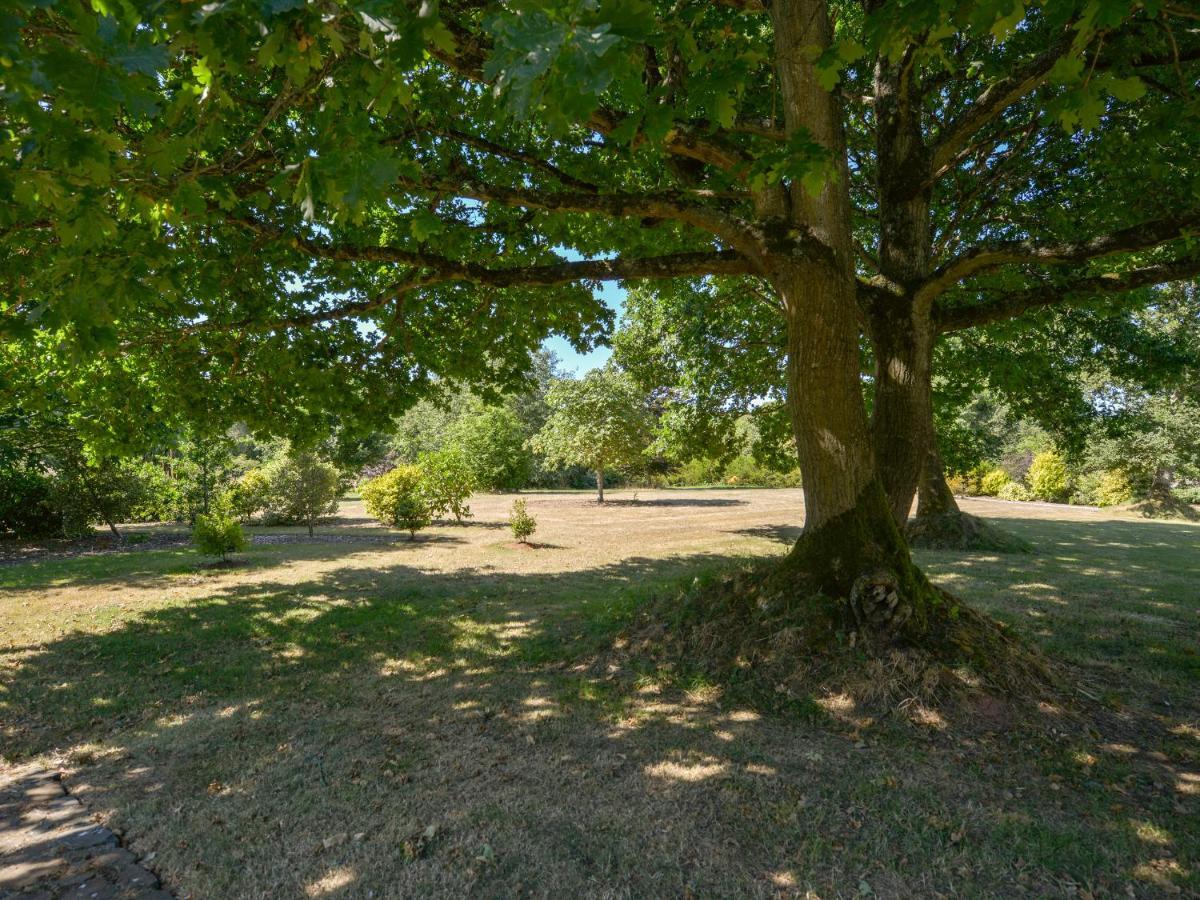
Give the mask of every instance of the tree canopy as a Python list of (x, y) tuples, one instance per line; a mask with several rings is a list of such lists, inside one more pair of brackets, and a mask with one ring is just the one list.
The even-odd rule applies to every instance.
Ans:
[(603, 502), (605, 471), (635, 465), (646, 449), (651, 437), (651, 424), (643, 393), (628, 375), (610, 366), (589, 373), (579, 380), (563, 379), (552, 385), (547, 398), (551, 412), (543, 428), (533, 439), (534, 448), (552, 462), (584, 466), (596, 474), (598, 499)]
[[(607, 0), (603, 3), (227, 4), (211, 5), (14, 3), (5, 34), (3, 192), (5, 331), (51, 333), (56, 355), (85, 351), (110, 362), (103, 372), (137, 371), (141, 389), (125, 392), (126, 406), (180, 396), (190, 411), (221, 412), (264, 426), (310, 427), (320, 403), (367, 415), (420, 394), (434, 375), (489, 381), (518, 377), (530, 349), (551, 329), (586, 344), (607, 325), (607, 313), (583, 285), (595, 279), (754, 271), (753, 226), (766, 199), (791, 184), (816, 191), (837, 163), (809, 128), (783, 122), (773, 27), (758, 1), (658, 7), (646, 0)], [(878, 272), (889, 166), (874, 140), (883, 128), (919, 128), (932, 209), (927, 223), (934, 260), (918, 292), (935, 304), (939, 329), (962, 328), (1091, 291), (1129, 288), (1192, 273), (1198, 264), (1178, 238), (1196, 225), (1195, 84), (1196, 32), (1171, 4), (1119, 2), (1014, 3), (994, 0), (966, 5), (832, 3), (836, 26), (826, 47), (812, 43), (813, 71), (844, 107), (861, 287), (865, 304), (896, 286)], [(891, 70), (899, 92), (874, 89), (880, 70)]]

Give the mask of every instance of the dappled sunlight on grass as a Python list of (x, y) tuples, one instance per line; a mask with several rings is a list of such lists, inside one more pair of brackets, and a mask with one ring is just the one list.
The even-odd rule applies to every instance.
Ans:
[(356, 870), (350, 866), (337, 866), (305, 887), (305, 894), (310, 897), (319, 898), (342, 892), (353, 885), (358, 879)]
[(649, 765), (644, 768), (646, 775), (652, 778), (667, 781), (698, 782), (717, 777), (728, 771), (728, 763), (707, 758), (702, 760), (664, 761)]
[(1173, 843), (1173, 839), (1167, 830), (1146, 820), (1130, 819), (1130, 824), (1139, 840), (1157, 846), (1168, 846)]
[[(629, 896), (851, 894), (863, 883), (880, 896), (1060, 894), (1086, 885), (1095, 894), (1175, 887), (1195, 891), (1200, 804), (1200, 737), (1194, 649), (1200, 530), (1140, 522), (1009, 518), (1003, 522), (1042, 550), (1021, 558), (922, 553), (919, 559), (935, 579), (1047, 646), (1112, 713), (1093, 735), (1066, 706), (1046, 707), (1042, 732), (1009, 735), (1002, 726), (965, 731), (937, 711), (911, 705), (904, 721), (870, 722), (842, 698), (826, 697), (809, 719), (772, 715), (737, 705), (726, 688), (699, 676), (605, 655), (639, 603), (735, 554), (779, 553), (798, 516), (795, 492), (751, 492), (726, 505), (625, 505), (608, 510), (531, 494), (530, 504), (556, 548), (519, 554), (497, 548), (494, 527), (446, 528), (462, 540), (381, 546), (288, 544), (256, 548), (246, 568), (199, 574), (192, 555), (138, 561), (137, 554), (74, 560), (39, 563), (36, 574), (1, 573), (0, 610), (0, 728), (7, 755), (43, 754), (69, 768), (71, 788), (155, 862), (172, 884), (195, 896), (502, 896), (534, 884), (553, 896), (588, 895), (602, 885)], [(511, 498), (489, 499), (476, 509), (500, 522)]]

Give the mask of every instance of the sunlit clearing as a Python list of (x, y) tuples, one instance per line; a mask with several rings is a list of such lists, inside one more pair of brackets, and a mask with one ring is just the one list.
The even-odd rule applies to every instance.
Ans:
[(1180, 793), (1192, 796), (1200, 796), (1200, 775), (1193, 773), (1182, 773), (1178, 778), (1176, 782), (1176, 791)]
[(782, 888), (794, 888), (796, 885), (796, 878), (793, 872), (789, 870), (772, 873), (769, 878), (775, 886)]
[(731, 722), (746, 723), (759, 721), (762, 717), (757, 713), (750, 710), (734, 710), (728, 714), (727, 719)]
[(924, 705), (917, 703), (912, 706), (909, 713), (911, 721), (919, 725), (940, 730), (945, 729), (948, 724), (944, 717), (935, 710)]

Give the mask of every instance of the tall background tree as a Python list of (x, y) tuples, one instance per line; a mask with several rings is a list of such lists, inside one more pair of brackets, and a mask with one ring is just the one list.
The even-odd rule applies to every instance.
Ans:
[(637, 465), (651, 440), (651, 422), (644, 395), (632, 378), (611, 366), (590, 372), (579, 380), (563, 379), (551, 387), (547, 399), (550, 413), (543, 427), (533, 439), (533, 447), (551, 462), (585, 467), (595, 475), (598, 502), (604, 503), (605, 472)]

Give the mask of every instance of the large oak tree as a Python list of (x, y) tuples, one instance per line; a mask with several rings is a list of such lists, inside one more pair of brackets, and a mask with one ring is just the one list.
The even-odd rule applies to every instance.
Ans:
[[(800, 592), (850, 600), (858, 625), (878, 638), (920, 641), (948, 609), (912, 564), (895, 513), (908, 507), (932, 440), (930, 377), (936, 335), (1105, 291), (1125, 291), (1200, 273), (1189, 235), (1198, 223), (1195, 13), (1183, 3), (1110, 0), (919, 2), (555, 0), (151, 3), (15, 2), (1, 42), (4, 117), (3, 322), (17, 334), (54, 335), (65, 363), (72, 349), (145, 362), (148, 392), (175, 394), (191, 410), (300, 427), (334, 404), (357, 416), (381, 415), (447, 378), (506, 383), (519, 378), (530, 350), (550, 330), (586, 343), (605, 316), (584, 285), (598, 280), (751, 275), (769, 287), (786, 334), (788, 406), (805, 489), (806, 531), (783, 568)], [(866, 331), (876, 356), (873, 417), (863, 408), (859, 338)]]

